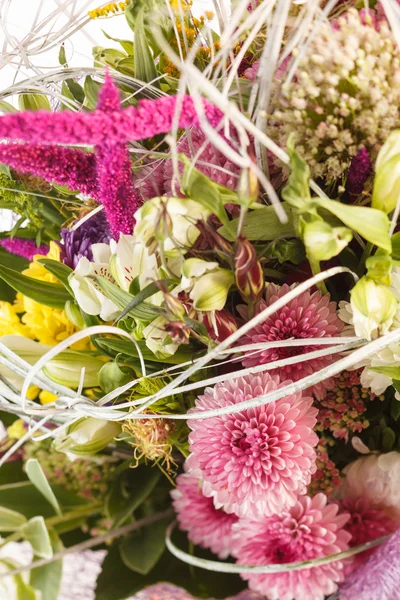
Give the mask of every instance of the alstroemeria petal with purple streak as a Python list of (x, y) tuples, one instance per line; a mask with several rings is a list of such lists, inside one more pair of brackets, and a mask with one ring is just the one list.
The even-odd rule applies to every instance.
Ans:
[(0, 161), (23, 173), (28, 173), (42, 178), (51, 183), (65, 186), (72, 191), (78, 191), (97, 200), (98, 192), (95, 169), (95, 155), (76, 149), (66, 148), (59, 146), (20, 144), (0, 144)]
[(38, 247), (35, 241), (29, 239), (13, 238), (14, 239), (9, 238), (0, 240), (0, 245), (4, 248), (9, 252), (16, 255), (26, 258), (31, 262), (35, 255), (46, 255), (49, 250), (48, 246), (43, 244)]

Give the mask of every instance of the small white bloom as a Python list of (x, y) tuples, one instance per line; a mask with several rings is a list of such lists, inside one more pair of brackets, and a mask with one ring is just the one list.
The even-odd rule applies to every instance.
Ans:
[(183, 262), (181, 286), (185, 291), (189, 291), (189, 297), (193, 302), (193, 306), (196, 310), (205, 311), (221, 310), (224, 308), (230, 288), (234, 282), (234, 275), (230, 270), (221, 268), (217, 262), (208, 262), (201, 259), (191, 258)]
[(388, 287), (378, 283), (368, 277), (364, 277), (352, 288), (351, 295), (352, 318), (356, 335), (362, 338), (370, 340), (379, 336), (387, 332), (392, 325), (398, 306), (397, 301)]
[(179, 347), (179, 344), (173, 342), (164, 328), (168, 322), (164, 317), (160, 316), (153, 320), (149, 325), (144, 328), (142, 332), (146, 342), (146, 346), (151, 350), (156, 357), (161, 358), (166, 358), (172, 356), (176, 352)]
[(77, 421), (68, 427), (66, 433), (62, 435), (54, 440), (54, 446), (58, 451), (63, 452), (72, 457), (79, 456), (89, 456), (95, 454), (103, 449), (114, 440), (121, 430), (121, 426), (119, 423), (90, 417), (85, 417)]

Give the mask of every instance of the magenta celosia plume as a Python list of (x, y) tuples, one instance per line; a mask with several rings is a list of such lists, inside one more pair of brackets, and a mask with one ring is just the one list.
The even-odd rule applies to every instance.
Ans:
[[(348, 513), (338, 513), (338, 505), (328, 504), (325, 494), (318, 494), (312, 498), (305, 496), (299, 497), (296, 503), (288, 510), (272, 516), (259, 519), (243, 518), (233, 527), (232, 552), (240, 565), (257, 565), (280, 564), (303, 561), (338, 553), (348, 548), (350, 534), (343, 528), (348, 518)], [(270, 600), (324, 600), (325, 596), (335, 592), (338, 584), (343, 580), (343, 571), (344, 565), (342, 561), (335, 561), (329, 564), (302, 570), (268, 574), (242, 574), (243, 578), (249, 581), (249, 588), (266, 596)]]
[(188, 532), (188, 537), (195, 544), (208, 549), (224, 560), (231, 552), (231, 540), (232, 526), (239, 519), (234, 515), (225, 513), (222, 509), (216, 509), (212, 499), (203, 494), (198, 474), (194, 472), (180, 474), (176, 480), (177, 487), (171, 493), (180, 529)]
[[(139, 197), (135, 191), (132, 179), (130, 159), (127, 142), (144, 139), (167, 132), (171, 129), (175, 112), (177, 97), (163, 97), (156, 100), (142, 100), (137, 107), (121, 108), (117, 89), (107, 72), (105, 82), (100, 92), (98, 109), (90, 113), (78, 113), (63, 111), (52, 113), (47, 111), (25, 112), (2, 116), (0, 120), (0, 138), (11, 141), (28, 142), (28, 145), (5, 145), (1, 149), (0, 160), (24, 172), (29, 172), (44, 178), (48, 181), (64, 185), (89, 195), (103, 203), (112, 234), (117, 238), (121, 232), (127, 234), (132, 233), (134, 222), (133, 214), (140, 204)], [(199, 126), (199, 120), (192, 98), (185, 95), (179, 107), (179, 127)], [(95, 156), (80, 151), (52, 146), (43, 149), (43, 144), (87, 144), (96, 146)], [(217, 126), (222, 116), (217, 108), (204, 100), (204, 108), (206, 116), (212, 126)]]
[[(262, 515), (278, 513), (296, 502), (297, 495), (305, 493), (315, 467), (315, 449), (319, 437), (312, 430), (316, 422), (317, 409), (313, 408), (311, 397), (297, 393), (274, 402), (233, 414), (187, 421), (192, 431), (189, 436), (191, 454), (188, 460), (189, 468), (200, 469), (203, 482), (203, 490), (206, 495), (214, 498), (214, 503), (217, 508), (223, 507), (226, 512), (242, 515)], [(246, 400), (264, 395), (284, 385), (277, 376), (272, 377), (267, 372), (262, 374), (237, 378), (206, 389), (203, 395), (197, 398), (192, 413), (239, 403)]]
[[(291, 339), (300, 339), (338, 336), (343, 328), (343, 324), (337, 314), (337, 308), (335, 303), (330, 301), (329, 294), (322, 295), (319, 290), (313, 293), (305, 292), (279, 309), (268, 318), (240, 339), (240, 345)], [(321, 349), (318, 345), (312, 346), (290, 347), (282, 344), (282, 347), (263, 350), (257, 353), (249, 352), (242, 360), (243, 366), (248, 367), (264, 364)], [(279, 373), (282, 378), (295, 381), (312, 374), (332, 363), (335, 358), (328, 355), (313, 360), (300, 362), (279, 368)], [(262, 311), (289, 292), (295, 286), (269, 284), (266, 293), (266, 299), (260, 302), (257, 310)], [(335, 383), (334, 378), (329, 378), (313, 386), (312, 391), (319, 398), (324, 396), (326, 389), (331, 389)]]
[(35, 255), (47, 255), (49, 248), (44, 243), (38, 247), (35, 241), (27, 239), (15, 238), (11, 239), (9, 238), (0, 240), (0, 245), (6, 249), (10, 253), (26, 258), (31, 261)]
[(95, 170), (95, 155), (77, 149), (65, 148), (61, 146), (49, 145), (15, 144), (0, 144), (0, 161), (23, 173), (29, 173), (44, 179), (49, 182), (65, 186), (74, 191), (78, 191), (95, 199), (99, 199), (98, 189)]
[[(107, 218), (113, 236), (118, 239), (120, 233), (131, 234), (135, 223), (134, 214), (141, 204), (139, 197), (136, 193), (133, 184), (129, 151), (126, 143), (110, 139), (96, 146), (96, 169), (100, 202), (104, 205)], [(104, 84), (100, 91), (97, 110), (109, 114), (118, 114), (121, 110), (118, 90), (107, 71)]]

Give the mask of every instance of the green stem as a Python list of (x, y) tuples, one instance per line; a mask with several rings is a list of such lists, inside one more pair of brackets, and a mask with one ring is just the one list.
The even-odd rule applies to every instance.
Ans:
[(373, 248), (373, 244), (371, 242), (367, 242), (365, 248), (361, 257), (359, 266), (357, 272), (357, 276), (358, 274), (360, 278), (364, 273), (365, 265), (367, 259), (371, 254)]
[[(319, 261), (309, 256), (308, 257), (313, 276), (318, 274), (321, 272), (320, 263)], [(316, 284), (316, 285), (320, 291), (324, 294), (328, 293), (327, 287), (326, 286), (324, 282), (321, 282)]]

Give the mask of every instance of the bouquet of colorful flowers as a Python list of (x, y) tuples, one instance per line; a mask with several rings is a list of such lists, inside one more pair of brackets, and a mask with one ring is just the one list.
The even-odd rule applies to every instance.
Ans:
[(65, 555), (99, 546), (106, 554), (96, 586), (95, 600), (122, 600), (159, 581), (173, 584), (198, 597), (224, 598), (251, 589), (247, 597), (274, 600), (392, 600), (399, 597), (400, 501), (400, 10), (397, 0), (380, 0), (367, 8), (356, 0), (236, 0), (230, 8), (215, 0), (215, 12), (195, 18), (190, 0), (131, 0), (101, 6), (79, 20), (81, 28), (90, 20), (120, 15), (134, 32), (130, 39), (113, 39), (120, 48), (93, 47), (94, 68), (69, 68), (64, 45), (59, 46), (60, 69), (13, 88), (20, 109), (0, 98), (0, 207), (17, 215), (13, 229), (0, 234), (0, 416), (2, 421), (0, 471), (0, 547), (25, 540), (32, 554), (28, 565), (0, 554), (0, 588), (5, 599), (57, 600)]

